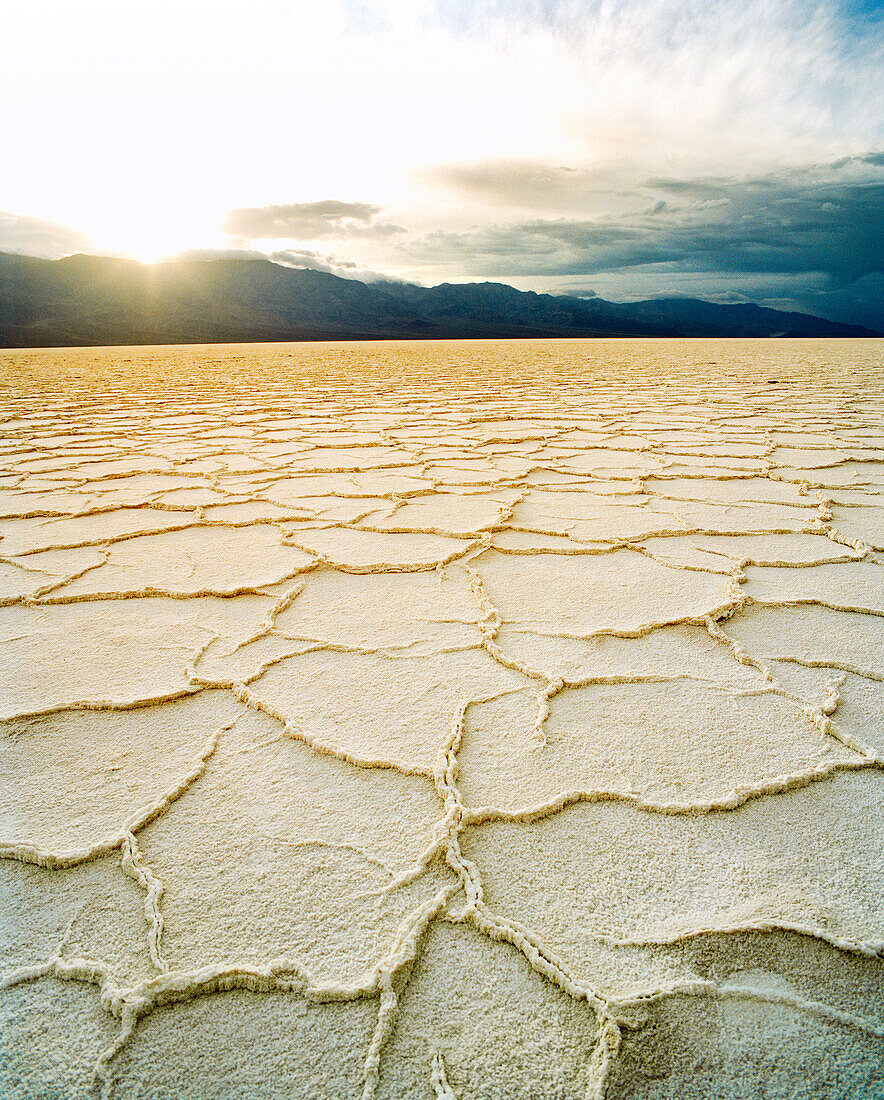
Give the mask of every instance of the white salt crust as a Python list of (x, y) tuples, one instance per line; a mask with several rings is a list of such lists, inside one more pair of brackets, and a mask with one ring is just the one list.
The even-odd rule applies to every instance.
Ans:
[(0, 578), (2, 935), (0, 1094), (18, 1098), (394, 1097), (651, 1100), (757, 1096), (827, 1100), (884, 1093), (881, 767), (884, 762), (881, 551), (884, 479), (880, 345), (873, 342), (555, 342), (91, 350), (3, 354)]

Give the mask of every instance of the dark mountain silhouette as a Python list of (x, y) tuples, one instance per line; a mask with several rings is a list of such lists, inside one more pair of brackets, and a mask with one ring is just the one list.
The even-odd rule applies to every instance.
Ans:
[(671, 298), (629, 303), (523, 292), (501, 283), (444, 284), (430, 288), (388, 281), (368, 284), (312, 270), (295, 269), (251, 257), (186, 260), (147, 265), (128, 260), (82, 255), (51, 261), (0, 252), (0, 347), (18, 347), (390, 338), (661, 336), (730, 337), (864, 337), (881, 335), (861, 327), (749, 305), (720, 305), (695, 299)]

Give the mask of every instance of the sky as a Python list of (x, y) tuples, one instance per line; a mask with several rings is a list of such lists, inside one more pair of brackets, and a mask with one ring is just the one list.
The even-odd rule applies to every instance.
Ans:
[(0, 249), (54, 258), (79, 251), (128, 256), (148, 262), (179, 255), (264, 254), (284, 263), (362, 279), (395, 278), (424, 283), (497, 280), (525, 289), (627, 300), (676, 294), (794, 309), (884, 329), (884, 0), (338, 0), (3, 0), (0, 70), (4, 159), (0, 180)]

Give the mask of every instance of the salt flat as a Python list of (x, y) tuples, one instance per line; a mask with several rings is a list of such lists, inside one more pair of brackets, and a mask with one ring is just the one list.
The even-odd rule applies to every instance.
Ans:
[(2, 352), (0, 531), (2, 962), (0, 1095), (19, 1098), (533, 1098), (633, 1100), (754, 1097), (812, 1100), (884, 1096), (884, 821), (881, 784), (884, 759), (884, 379), (881, 341), (421, 341)]

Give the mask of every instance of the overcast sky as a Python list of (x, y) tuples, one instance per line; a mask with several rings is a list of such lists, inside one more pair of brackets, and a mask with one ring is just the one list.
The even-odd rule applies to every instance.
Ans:
[(884, 328), (884, 140), (882, 0), (356, 0), (6, 0), (0, 52), (4, 163), (0, 179), (0, 248), (53, 257), (76, 251), (123, 254), (146, 260), (193, 250), (244, 250), (355, 277), (392, 276), (428, 283), (490, 278), (521, 287), (624, 299), (673, 293), (794, 308)]

